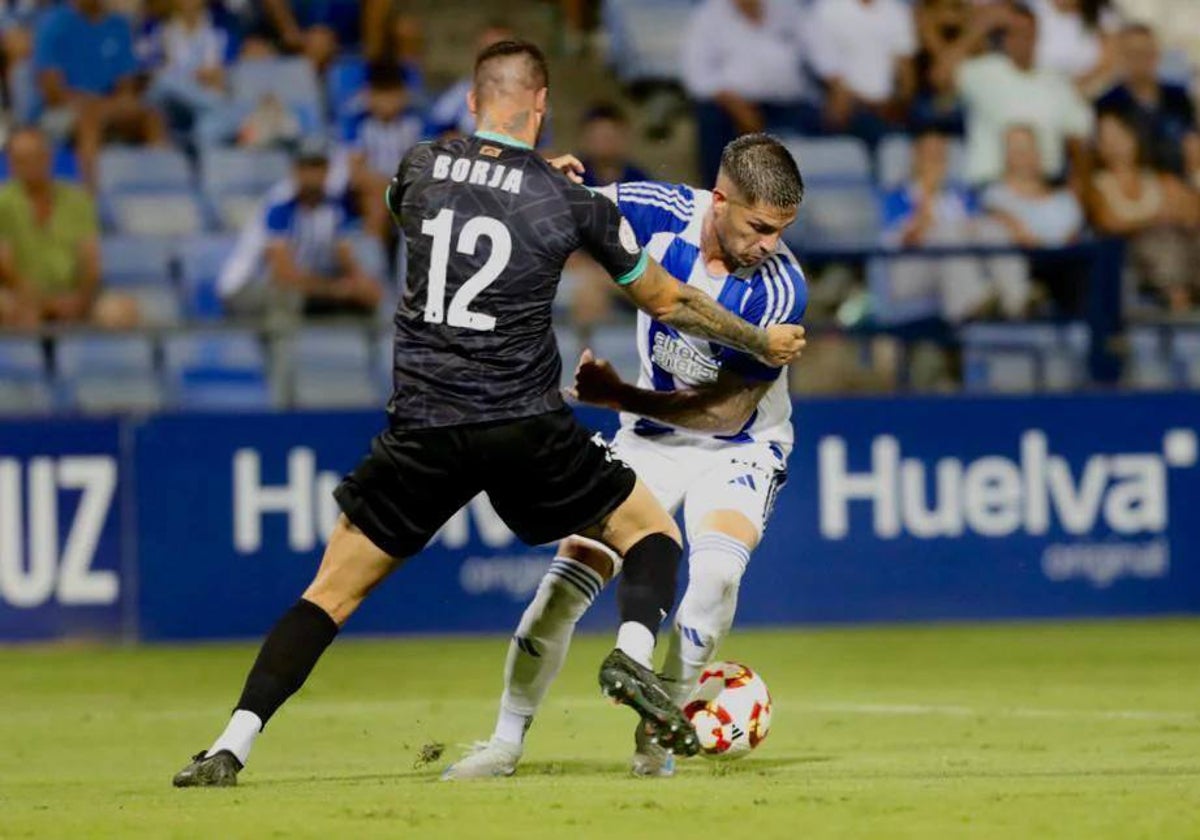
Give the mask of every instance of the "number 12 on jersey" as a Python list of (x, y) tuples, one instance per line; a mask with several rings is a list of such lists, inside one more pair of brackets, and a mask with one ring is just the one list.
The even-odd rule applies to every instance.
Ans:
[(446, 308), (446, 289), (453, 225), (454, 211), (444, 208), (433, 218), (422, 222), (422, 234), (433, 238), (428, 278), (427, 299), (424, 312), (424, 321), (479, 331), (491, 331), (495, 329), (496, 317), (470, 310), (469, 306), (474, 299), (499, 277), (508, 264), (512, 253), (512, 237), (506, 226), (500, 220), (486, 216), (473, 217), (464, 224), (459, 235), (455, 251), (466, 256), (474, 256), (480, 237), (491, 239), (491, 252), (483, 266), (462, 284)]

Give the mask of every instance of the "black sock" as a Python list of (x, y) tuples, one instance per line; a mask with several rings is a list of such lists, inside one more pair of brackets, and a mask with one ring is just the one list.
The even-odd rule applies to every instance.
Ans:
[(322, 608), (302, 598), (282, 616), (269, 633), (248, 676), (240, 699), (236, 708), (254, 713), (265, 724), (284, 702), (301, 687), (324, 651), (333, 640), (339, 629), (336, 623)]
[(618, 583), (617, 596), (621, 622), (632, 621), (645, 625), (656, 637), (662, 621), (672, 608), (676, 593), (678, 569), (682, 555), (682, 547), (666, 534), (656, 533), (642, 539), (625, 553), (621, 576)]

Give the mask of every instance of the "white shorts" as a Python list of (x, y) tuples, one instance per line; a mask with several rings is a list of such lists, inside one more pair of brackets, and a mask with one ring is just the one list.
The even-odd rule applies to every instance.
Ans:
[(730, 510), (740, 513), (755, 525), (761, 538), (779, 490), (787, 480), (787, 448), (765, 443), (738, 443), (719, 447), (701, 446), (669, 436), (650, 438), (640, 436), (629, 429), (623, 427), (612, 440), (613, 453), (630, 466), (673, 516), (682, 504), (688, 541), (693, 540), (693, 532), (709, 512)]

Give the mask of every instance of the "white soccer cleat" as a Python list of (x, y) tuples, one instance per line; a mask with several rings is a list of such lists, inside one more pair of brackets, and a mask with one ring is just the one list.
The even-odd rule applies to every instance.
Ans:
[(522, 746), (493, 738), (487, 742), (477, 742), (471, 746), (467, 755), (445, 769), (440, 777), (442, 781), (471, 780), (512, 776), (522, 755)]
[(635, 752), (632, 757), (631, 768), (634, 775), (641, 777), (660, 777), (665, 778), (672, 777), (675, 772), (675, 756), (670, 751), (653, 741), (643, 722), (639, 721), (635, 729)]

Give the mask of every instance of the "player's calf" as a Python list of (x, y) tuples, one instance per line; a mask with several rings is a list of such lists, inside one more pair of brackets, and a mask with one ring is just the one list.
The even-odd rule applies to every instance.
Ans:
[(339, 632), (340, 627), (367, 594), (397, 563), (376, 547), (342, 516), (332, 535), (316, 577), (303, 596), (278, 621), (267, 636), (248, 675), (240, 699), (225, 730), (208, 750), (197, 755), (174, 779), (175, 786), (222, 786), (235, 783), (236, 775), (245, 764), (256, 739), (278, 708), (302, 686), (323, 653)]

